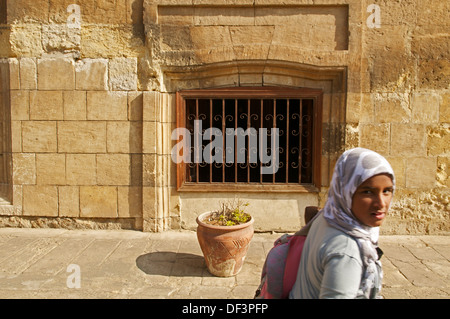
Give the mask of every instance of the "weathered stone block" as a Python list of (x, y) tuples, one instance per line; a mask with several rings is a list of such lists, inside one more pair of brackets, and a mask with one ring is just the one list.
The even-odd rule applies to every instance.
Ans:
[(375, 121), (375, 101), (374, 103), (375, 98), (374, 93), (363, 93), (361, 99), (361, 105), (359, 123), (374, 123)]
[(345, 148), (348, 149), (356, 147), (358, 147), (360, 138), (359, 137), (359, 129), (358, 124), (352, 123), (354, 124), (348, 123), (345, 127)]
[(409, 44), (406, 39), (408, 39), (408, 26), (401, 25), (399, 26), (383, 26), (383, 28), (377, 29), (376, 28), (367, 30), (365, 34), (365, 41), (363, 44), (367, 52), (368, 62), (368, 66), (370, 74), (370, 83), (372, 92), (406, 92), (413, 84), (415, 70), (414, 61), (410, 55), (409, 51)]
[(431, 155), (450, 156), (450, 123), (442, 123), (441, 125), (431, 126), (427, 127), (427, 154)]
[(67, 121), (58, 123), (58, 151), (64, 153), (102, 153), (106, 152), (106, 122), (72, 121)]
[(413, 38), (411, 42), (411, 53), (415, 55), (420, 59), (449, 59), (450, 55), (450, 42), (449, 35), (441, 33), (435, 34), (430, 34), (431, 32), (425, 28), (424, 30), (419, 28), (415, 33)]
[(23, 185), (23, 215), (28, 216), (58, 216), (58, 192), (56, 186), (41, 186)]
[(103, 92), (99, 91), (100, 92), (87, 92), (87, 116), (88, 120), (128, 120), (127, 94), (124, 92), (111, 92), (107, 91)]
[(406, 185), (406, 160), (402, 157), (396, 157), (394, 153), (394, 156), (390, 156), (386, 158), (390, 164), (394, 171), (395, 177), (396, 187), (399, 188), (404, 188)]
[(49, 2), (46, 0), (35, 0), (37, 1), (29, 0), (22, 0), (18, 1), (8, 1), (7, 12), (7, 19), (8, 23), (13, 23), (29, 21), (37, 21), (43, 23), (48, 22), (48, 18)]
[(365, 124), (360, 126), (360, 143), (361, 147), (364, 147), (378, 152), (383, 155), (389, 155), (390, 137), (390, 124)]
[(143, 166), (142, 172), (143, 186), (155, 186), (156, 184), (156, 161), (157, 155), (155, 154), (145, 154), (144, 156), (143, 154), (142, 165), (143, 163), (142, 168)]
[(20, 121), (11, 121), (11, 148), (12, 152), (22, 152), (22, 122)]
[(437, 169), (435, 157), (423, 157), (419, 158), (411, 158), (407, 159), (406, 174), (406, 186), (409, 188), (422, 188), (431, 189), (436, 186), (436, 169)]
[(22, 212), (23, 204), (23, 186), (21, 185), (13, 185), (13, 192), (11, 204), (15, 206), (21, 212)]
[(9, 36), (10, 50), (11, 54), (20, 57), (35, 57), (43, 55), (43, 49), (41, 39), (42, 35), (41, 24), (21, 24), (12, 24), (11, 27), (10, 38)]
[(437, 178), (437, 182), (438, 186), (443, 187), (449, 188), (450, 186), (450, 158), (448, 157), (438, 157), (437, 162), (437, 174), (436, 172)]
[(30, 120), (62, 120), (64, 112), (63, 109), (63, 91), (30, 91)]
[(219, 7), (213, 6), (201, 7), (201, 6), (196, 8), (196, 13), (194, 17), (194, 25), (210, 26), (237, 25), (255, 25), (255, 17), (254, 8), (250, 7), (237, 7), (231, 6)]
[(11, 56), (10, 47), (11, 47), (10, 40), (10, 30), (8, 29), (4, 29), (0, 30), (0, 56), (4, 57)]
[(124, 187), (118, 186), (118, 215), (120, 218), (141, 217), (142, 215), (142, 188), (137, 186), (133, 187)]
[(20, 88), (20, 70), (19, 63), (18, 59), (14, 58), (10, 58), (6, 60), (4, 60), (8, 65), (6, 67), (10, 69), (6, 72), (10, 73), (8, 75), (3, 81), (8, 82), (9, 80), (9, 89), (12, 90), (19, 90)]
[(421, 14), (417, 14), (417, 25), (436, 25), (449, 26), (450, 23), (448, 17), (448, 12), (450, 12), (450, 5), (447, 1), (433, 0), (427, 1), (417, 1), (416, 6), (416, 11)]
[(439, 112), (440, 118), (440, 122), (450, 122), (450, 94), (446, 93), (442, 95), (442, 100), (440, 106), (440, 114)]
[(79, 192), (79, 187), (75, 186), (59, 186), (58, 189), (59, 200), (58, 204), (59, 211), (58, 215), (61, 217), (79, 217), (80, 211), (79, 203), (80, 199)]
[(49, 0), (50, 4), (49, 13), (49, 20), (55, 23), (66, 23), (69, 17), (69, 15), (73, 13), (73, 11), (69, 13), (68, 10), (68, 6), (72, 4), (79, 4), (81, 12), (81, 22), (83, 23), (88, 22), (92, 15), (95, 9), (96, 2), (87, 0), (79, 0), (75, 2), (71, 0)]
[(440, 99), (439, 95), (434, 94), (422, 93), (414, 93), (411, 98), (412, 112), (412, 117), (413, 123), (435, 123), (439, 122), (439, 111)]
[(162, 155), (157, 155), (155, 159), (156, 164), (155, 177), (155, 186), (160, 187), (174, 186), (175, 185), (170, 185), (170, 180), (169, 178), (171, 170), (171, 166), (170, 165), (172, 164), (171, 157), (167, 155), (161, 156)]
[(142, 184), (143, 170), (143, 155), (141, 154), (131, 154), (130, 158), (131, 162), (131, 171), (130, 173), (131, 177), (130, 182), (130, 186), (141, 186)]
[(159, 108), (160, 102), (160, 92), (151, 91), (149, 92), (143, 92), (143, 120), (146, 121), (156, 121), (157, 117), (157, 109)]
[[(383, 25), (383, 28), (369, 28), (365, 30), (365, 38), (364, 47), (368, 50), (367, 55), (370, 57), (375, 57), (380, 54), (384, 53), (394, 55), (403, 55), (407, 53), (407, 48), (408, 44), (406, 36), (409, 31), (408, 26), (404, 25)], [(386, 36), (387, 33), (390, 36)]]
[(84, 59), (76, 62), (76, 90), (108, 90), (108, 59)]
[(21, 90), (14, 90), (10, 92), (11, 106), (11, 119), (14, 120), (28, 120), (29, 118), (29, 91)]
[(391, 124), (391, 149), (390, 153), (392, 154), (404, 156), (426, 156), (426, 134), (424, 125), (416, 124)]
[(86, 120), (86, 91), (63, 91), (63, 102), (64, 116), (64, 120)]
[(193, 48), (198, 49), (202, 49), (218, 47), (231, 47), (232, 45), (230, 33), (228, 27), (224, 26), (200, 26), (196, 27), (192, 27), (190, 31), (191, 36), (192, 40)]
[(130, 185), (130, 155), (126, 154), (97, 154), (97, 181), (99, 185)]
[(137, 58), (122, 58), (116, 58), (110, 59), (109, 66), (109, 86), (110, 90), (117, 91), (124, 90), (128, 91), (132, 91), (137, 89)]
[(411, 119), (411, 110), (409, 104), (409, 98), (408, 94), (386, 93), (380, 94), (375, 94), (375, 117), (379, 122), (386, 123), (409, 123)]
[[(349, 92), (351, 93), (347, 93), (347, 99), (346, 122), (349, 123), (362, 123), (366, 122), (361, 119), (362, 115), (362, 110), (363, 106), (362, 99), (362, 94)], [(323, 112), (322, 110), (323, 119), (327, 119), (324, 121), (326, 122), (331, 114), (331, 108), (330, 101), (331, 97), (330, 94), (326, 94), (326, 101), (323, 97)]]
[(81, 33), (81, 28), (75, 28), (65, 23), (63, 24), (42, 24), (42, 42), (45, 52), (62, 52), (66, 53), (80, 51)]
[(66, 180), (68, 185), (97, 185), (96, 172), (96, 158), (94, 154), (66, 154)]
[(155, 187), (146, 187), (144, 186), (142, 192), (143, 190), (142, 205), (142, 209), (144, 213), (143, 216), (144, 220), (147, 219), (154, 219), (158, 217), (158, 211), (157, 213), (158, 208), (157, 197), (157, 192)]
[(24, 153), (16, 153), (12, 155), (13, 165), (13, 183), (17, 185), (30, 184), (36, 184), (36, 158), (35, 154), (31, 153), (32, 154)]
[(143, 119), (143, 93), (139, 91), (135, 92), (128, 92), (128, 119), (131, 121), (142, 121)]
[(415, 22), (416, 17), (417, 13), (416, 4), (416, 0), (403, 0), (399, 1), (374, 1), (380, 6), (381, 14), (381, 19), (382, 27), (389, 25), (389, 26), (408, 25)]
[(127, 21), (125, 21), (129, 24), (142, 25), (143, 23), (143, 13), (142, 15), (143, 9), (143, 1), (139, 0), (128, 0), (127, 3)]
[(185, 40), (190, 38), (191, 34), (189, 25), (174, 25), (171, 24), (167, 25), (161, 25), (161, 33), (162, 37), (161, 42), (161, 49), (164, 51), (181, 51), (192, 50), (193, 46), (191, 42)]
[(41, 185), (66, 185), (66, 172), (65, 170), (66, 166), (65, 155), (63, 154), (36, 154), (36, 184)]
[[(158, 10), (158, 22), (163, 25), (194, 25), (195, 7), (191, 6), (176, 7), (170, 6), (159, 6)], [(148, 17), (151, 14), (146, 12)]]
[(157, 128), (158, 124), (155, 122), (143, 122), (143, 134), (142, 145), (143, 153), (156, 153), (157, 149)]
[(106, 218), (118, 218), (117, 207), (117, 187), (105, 186), (80, 186), (80, 217), (86, 217), (97, 218), (101, 217)]
[(38, 59), (37, 67), (38, 77), (38, 90), (71, 90), (75, 89), (75, 73), (74, 60), (67, 58), (44, 58), (42, 59)]
[(432, 59), (428, 60), (419, 60), (418, 67), (418, 87), (421, 89), (448, 89), (450, 81), (450, 64), (449, 60), (441, 59)]
[[(133, 57), (142, 56), (144, 52), (144, 35), (139, 33), (137, 35), (132, 25), (106, 25), (102, 23), (97, 25), (93, 24), (87, 25), (81, 29), (81, 45), (83, 56), (89, 58), (111, 58), (121, 56)], [(97, 40), (101, 38), (101, 42)]]
[(234, 27), (230, 27), (230, 32), (231, 38), (233, 45), (248, 45), (249, 43), (254, 44), (266, 44), (271, 43), (275, 29), (275, 26), (238, 26)]
[(57, 133), (56, 122), (52, 121), (23, 121), (22, 124), (22, 146), (24, 152), (48, 152), (53, 153), (57, 151)]
[(37, 89), (37, 71), (36, 60), (33, 58), (21, 58), (20, 61), (20, 86), (22, 90), (28, 89), (33, 90)]
[(105, 23), (106, 20), (110, 24), (122, 24), (126, 23), (127, 7), (128, 1), (98, 1), (94, 2), (90, 1), (82, 1), (81, 4), (85, 18), (85, 22), (92, 23)]
[(109, 121), (107, 124), (107, 151), (111, 153), (142, 153), (142, 123), (134, 121), (133, 122), (125, 121)]

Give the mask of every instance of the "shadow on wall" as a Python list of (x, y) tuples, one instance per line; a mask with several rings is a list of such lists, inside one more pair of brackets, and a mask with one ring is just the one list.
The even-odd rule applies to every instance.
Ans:
[(149, 275), (174, 276), (179, 277), (201, 277), (208, 272), (207, 271), (203, 256), (187, 253), (163, 252), (157, 252), (149, 253), (139, 256), (136, 260), (137, 267), (146, 274)]

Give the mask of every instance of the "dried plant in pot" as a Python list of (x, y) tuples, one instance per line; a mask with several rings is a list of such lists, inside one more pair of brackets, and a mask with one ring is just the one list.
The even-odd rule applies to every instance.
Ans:
[(234, 276), (241, 270), (254, 232), (253, 226), (254, 220), (248, 213), (244, 212), (245, 208), (248, 204), (239, 200), (226, 203), (222, 203), (219, 211), (206, 212), (197, 217), (197, 237), (209, 272), (215, 276), (224, 277)]

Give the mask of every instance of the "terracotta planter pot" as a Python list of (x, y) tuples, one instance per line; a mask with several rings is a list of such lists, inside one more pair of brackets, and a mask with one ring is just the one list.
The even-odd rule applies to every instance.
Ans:
[(201, 222), (212, 212), (206, 212), (197, 217), (197, 237), (204, 256), (207, 267), (210, 273), (216, 276), (225, 277), (233, 276), (239, 273), (242, 267), (251, 240), (254, 232), (253, 225), (254, 221), (253, 217), (248, 223), (234, 226), (219, 226), (211, 225)]

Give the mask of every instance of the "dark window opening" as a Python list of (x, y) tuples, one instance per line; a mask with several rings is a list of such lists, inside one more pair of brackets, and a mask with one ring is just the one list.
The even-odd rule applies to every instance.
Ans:
[[(253, 189), (279, 190), (288, 189), (295, 190), (295, 186), (310, 190), (318, 185), (320, 176), (321, 132), (321, 122), (322, 94), (321, 90), (270, 88), (242, 88), (211, 90), (192, 90), (179, 92), (177, 100), (177, 127), (184, 127), (189, 131), (191, 144), (190, 161), (186, 163), (180, 163), (178, 167), (178, 187), (184, 190), (200, 190), (206, 187), (215, 187), (219, 190), (246, 188)], [(214, 138), (206, 133), (215, 130)], [(273, 143), (278, 141), (278, 147)], [(216, 138), (220, 140), (212, 143)]]

